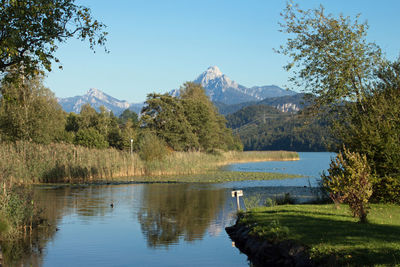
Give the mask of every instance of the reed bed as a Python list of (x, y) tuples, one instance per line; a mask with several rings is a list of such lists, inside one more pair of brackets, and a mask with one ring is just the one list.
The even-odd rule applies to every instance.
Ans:
[(212, 154), (197, 152), (172, 152), (162, 160), (152, 161), (142, 161), (136, 152), (132, 154), (114, 149), (93, 149), (67, 144), (58, 144), (42, 145), (26, 142), (17, 142), (10, 144), (4, 143), (0, 144), (0, 180), (11, 184), (48, 183), (82, 183), (94, 181), (107, 181), (122, 177), (176, 175), (188, 175), (205, 173), (217, 170), (220, 166), (237, 162), (279, 160), (298, 160), (298, 154), (294, 152), (275, 151), (261, 152), (224, 152)]
[(299, 160), (299, 156), (297, 152), (283, 151), (248, 151), (242, 152), (234, 151), (231, 151), (223, 153), (223, 160), (218, 164), (222, 165), (245, 162), (269, 161), (290, 161)]

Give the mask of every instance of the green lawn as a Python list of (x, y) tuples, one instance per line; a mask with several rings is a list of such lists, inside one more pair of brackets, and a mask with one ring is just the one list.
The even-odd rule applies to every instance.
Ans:
[(339, 265), (349, 265), (364, 266), (376, 265), (387, 266), (400, 265), (400, 206), (378, 204), (380, 205), (371, 205), (368, 224), (359, 224), (356, 219), (352, 217), (347, 206), (343, 205), (339, 209), (335, 209), (335, 205), (309, 205), (288, 205), (254, 209), (246, 214), (242, 222), (250, 226), (261, 225), (269, 225), (273, 220), (278, 220), (281, 226), (285, 226), (289, 228), (289, 239), (294, 239), (311, 247), (311, 257), (318, 261), (325, 259), (334, 254)]

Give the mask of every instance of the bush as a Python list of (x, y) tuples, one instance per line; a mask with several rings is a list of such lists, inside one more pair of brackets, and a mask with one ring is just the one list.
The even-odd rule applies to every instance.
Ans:
[(329, 174), (330, 175), (322, 174), (322, 180), (324, 188), (328, 191), (331, 198), (336, 204), (344, 202), (348, 204), (354, 216), (359, 218), (361, 222), (366, 222), (368, 211), (368, 201), (372, 194), (372, 185), (370, 181), (370, 168), (367, 162), (366, 156), (358, 153), (351, 152), (344, 147), (344, 150), (337, 155), (336, 159), (333, 159), (328, 170)]
[(97, 148), (99, 149), (108, 148), (109, 145), (104, 136), (99, 133), (100, 132), (93, 128), (84, 128), (86, 129), (81, 129), (76, 133), (75, 140), (74, 144), (84, 146), (90, 148)]
[(163, 160), (168, 154), (169, 152), (166, 145), (163, 140), (159, 139), (156, 135), (148, 132), (143, 134), (140, 141), (139, 146), (139, 155), (142, 160), (147, 161)]
[(285, 193), (284, 195), (276, 196), (275, 197), (275, 205), (280, 205), (295, 204), (295, 199), (292, 197), (291, 197), (290, 193)]
[(18, 186), (14, 186), (0, 191), (0, 240), (17, 238), (25, 231), (27, 227), (34, 227), (39, 224), (41, 210), (38, 209), (33, 200), (33, 195), (32, 191), (26, 188)]
[(400, 184), (399, 182), (400, 178), (385, 177), (383, 178), (378, 180), (373, 183), (373, 193), (371, 197), (371, 200), (375, 202), (383, 203), (387, 203), (400, 204)]

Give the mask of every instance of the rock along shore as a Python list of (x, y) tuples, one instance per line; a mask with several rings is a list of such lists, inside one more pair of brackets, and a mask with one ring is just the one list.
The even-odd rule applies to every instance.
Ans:
[(303, 267), (316, 266), (310, 259), (307, 247), (292, 240), (286, 240), (275, 243), (270, 242), (265, 240), (261, 240), (248, 234), (251, 230), (245, 226), (236, 223), (235, 225), (224, 228), (230, 237), (235, 242), (235, 246), (243, 253), (247, 255), (249, 259), (255, 267), (270, 266), (288, 266)]

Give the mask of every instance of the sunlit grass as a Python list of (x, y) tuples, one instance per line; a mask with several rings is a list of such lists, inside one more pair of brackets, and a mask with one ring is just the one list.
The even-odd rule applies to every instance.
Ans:
[(262, 225), (267, 226), (272, 222), (278, 220), (282, 226), (289, 228), (289, 239), (294, 239), (310, 247), (311, 255), (317, 262), (327, 261), (329, 259), (335, 261), (339, 266), (348, 265), (354, 266), (379, 265), (391, 266), (400, 264), (400, 206), (377, 204), (372, 206), (368, 218), (369, 224), (360, 224), (357, 219), (352, 217), (348, 207), (344, 205), (340, 206), (340, 209), (335, 209), (335, 205), (291, 205), (277, 206), (266, 208), (257, 208), (247, 213), (242, 222), (252, 227), (256, 225)]

